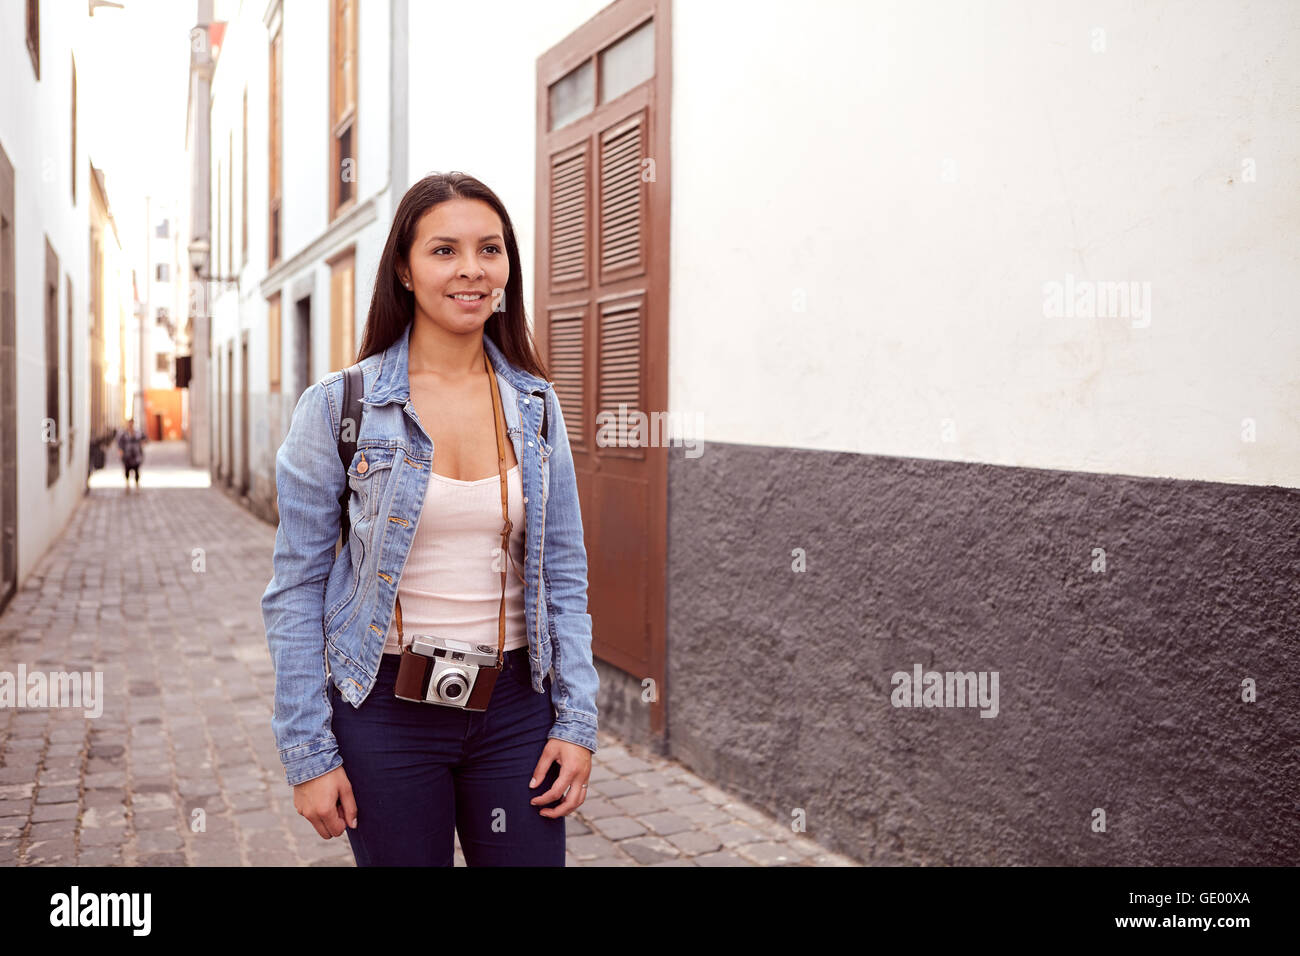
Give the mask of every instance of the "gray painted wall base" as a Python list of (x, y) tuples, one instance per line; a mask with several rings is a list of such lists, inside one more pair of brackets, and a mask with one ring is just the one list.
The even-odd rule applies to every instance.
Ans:
[[(698, 459), (672, 449), (669, 469), (668, 734), (669, 752), (702, 775), (783, 819), (805, 813), (809, 837), (865, 861), (920, 864), (1293, 865), (1300, 856), (1299, 689), (1300, 685), (1300, 490), (1167, 480), (712, 443)], [(893, 707), (891, 674), (925, 670), (999, 672), (999, 713), (986, 719), (973, 708)], [(1244, 679), (1257, 682), (1258, 701), (1242, 702)], [(791, 570), (796, 547), (806, 553), (806, 571)]]
[(663, 740), (652, 735), (650, 725), (650, 705), (642, 700), (643, 689), (640, 680), (604, 661), (595, 659), (600, 682), (597, 703), (599, 728), (639, 745), (654, 753), (667, 755)]

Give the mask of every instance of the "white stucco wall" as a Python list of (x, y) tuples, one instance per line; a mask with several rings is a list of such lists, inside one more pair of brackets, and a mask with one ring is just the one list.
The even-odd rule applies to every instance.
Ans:
[[(7, 52), (0, 62), (0, 142), (13, 165), (15, 181), (13, 235), (15, 257), (17, 498), (17, 538), (18, 580), (23, 580), (60, 532), (86, 490), (89, 399), (85, 369), (87, 364), (90, 187), (84, 138), (77, 141), (76, 202), (72, 198), (71, 115), (72, 51), (81, 40), (82, 17), (61, 18), (44, 5), (40, 28), (40, 78), (38, 82), (25, 46), (25, 4), (0, 3), (0, 31)], [(45, 245), (47, 239), (58, 257), (59, 435), (66, 437), (70, 411), (73, 425), (71, 461), (66, 446), (60, 449), (60, 473), (54, 485), (46, 486), (46, 446), (43, 439), (46, 413), (46, 366), (44, 309)], [(72, 279), (72, 332), (73, 408), (68, 403), (68, 320), (67, 279)], [(78, 69), (79, 91), (92, 80)]]
[[(1300, 143), (1300, 5), (1282, 0), (1170, 2), (836, 2), (803, 4), (675, 3), (670, 404), (676, 412), (702, 415), (704, 440), (1300, 487), (1300, 326), (1297, 322)], [(1044, 316), (1044, 282), (1078, 280), (1151, 283), (1150, 320)], [(1254, 421), (1255, 441), (1242, 440), (1245, 420)]]

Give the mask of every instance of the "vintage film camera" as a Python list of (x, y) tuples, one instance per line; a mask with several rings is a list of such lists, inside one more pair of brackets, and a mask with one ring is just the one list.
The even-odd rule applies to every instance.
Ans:
[(437, 704), (473, 711), (487, 710), (497, 678), (501, 672), (497, 667), (497, 648), (481, 644), (472, 645), (461, 641), (427, 635), (413, 635), (411, 643), (402, 649), (395, 687), (395, 697), (406, 700)]

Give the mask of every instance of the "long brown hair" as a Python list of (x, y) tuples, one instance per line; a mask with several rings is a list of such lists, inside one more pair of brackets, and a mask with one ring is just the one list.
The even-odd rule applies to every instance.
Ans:
[(492, 190), (475, 178), (460, 172), (430, 174), (410, 187), (399, 204), (377, 270), (371, 303), (356, 362), (383, 351), (396, 341), (415, 317), (414, 292), (405, 288), (398, 276), (397, 264), (408, 259), (419, 220), (427, 210), (440, 203), (457, 198), (481, 200), (491, 206), (501, 219), (510, 272), (504, 295), (504, 312), (494, 311), (484, 325), (484, 334), (490, 336), (511, 364), (543, 379), (549, 379), (528, 325), (523, 298), (522, 267), (513, 226), (502, 202)]

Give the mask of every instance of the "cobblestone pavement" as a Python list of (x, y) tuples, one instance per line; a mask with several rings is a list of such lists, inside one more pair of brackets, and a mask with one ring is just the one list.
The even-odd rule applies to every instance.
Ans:
[[(114, 464), (92, 476), (91, 489), (65, 530), (0, 616), (0, 672), (102, 671), (102, 715), (87, 718), (83, 707), (0, 707), (0, 865), (355, 865), (345, 837), (324, 841), (294, 809), (270, 727), (275, 683), (260, 612), (260, 596), (270, 576), (274, 530), (208, 483), (206, 473), (187, 468), (184, 444), (148, 445), (140, 490), (127, 491)], [(586, 802), (566, 819), (568, 865), (855, 865), (696, 777), (678, 763), (640, 752), (602, 731)], [(455, 863), (465, 865), (458, 844)]]

